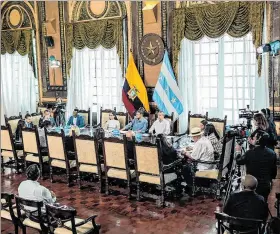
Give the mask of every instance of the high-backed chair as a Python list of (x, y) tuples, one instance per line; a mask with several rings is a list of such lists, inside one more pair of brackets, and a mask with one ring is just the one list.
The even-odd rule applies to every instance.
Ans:
[[(197, 191), (205, 191), (211, 194), (215, 194), (219, 198), (221, 194), (221, 181), (223, 176), (224, 178), (229, 171), (230, 171), (231, 165), (233, 158), (234, 141), (234, 137), (224, 137), (223, 142), (222, 154), (221, 155), (219, 159), (212, 162), (208, 161), (203, 161), (199, 160), (193, 161), (192, 166), (193, 164), (193, 171), (195, 171), (195, 175), (193, 178), (193, 189), (192, 191), (194, 196)], [(197, 179), (205, 179), (216, 184), (216, 186), (207, 188), (198, 186), (196, 182), (197, 182)], [(214, 169), (202, 170), (197, 170), (197, 164), (199, 163), (207, 164), (209, 165), (213, 165)]]
[[(2, 168), (7, 167), (15, 169), (18, 174), (19, 170), (23, 168), (23, 159), (24, 153), (23, 155), (23, 150), (16, 150), (15, 144), (13, 138), (11, 127), (9, 123), (7, 123), (7, 126), (1, 126), (1, 162)], [(7, 162), (5, 161), (8, 160)]]
[(206, 120), (208, 117), (208, 113), (207, 111), (205, 115), (197, 114), (191, 114), (191, 111), (189, 111), (188, 114), (188, 125), (187, 134), (189, 134), (190, 130), (195, 127), (199, 127), (202, 120)]
[(128, 113), (120, 112), (116, 112), (116, 116), (118, 119), (120, 123), (120, 129), (124, 128), (127, 124), (128, 122)]
[(17, 129), (18, 123), (21, 119), (22, 121), (22, 116), (20, 112), (18, 116), (12, 116), (8, 118), (6, 115), (4, 115), (5, 119), (6, 126), (9, 123), (11, 127), (12, 134), (15, 135)]
[(37, 126), (39, 126), (39, 121), (42, 116), (42, 114), (40, 113), (32, 113), (31, 115), (32, 119), (32, 123)]
[(98, 234), (101, 226), (95, 223), (95, 219), (98, 215), (94, 215), (86, 219), (84, 219), (76, 218), (77, 212), (75, 209), (69, 207), (63, 206), (58, 206), (46, 204), (46, 211), (49, 230), (49, 233), (54, 234), (72, 234), (70, 233), (77, 234)]
[(227, 117), (226, 115), (224, 119), (214, 118), (207, 118), (207, 122), (213, 124), (216, 130), (220, 137), (220, 138), (224, 137), (225, 133), (226, 125), (227, 121)]
[(115, 110), (106, 109), (104, 110), (101, 106), (100, 111), (100, 127), (103, 128), (105, 124), (109, 119), (109, 114), (113, 112), (114, 113), (116, 112), (116, 108), (113, 109)]
[(76, 167), (76, 160), (70, 160), (68, 159), (65, 145), (65, 135), (63, 130), (61, 130), (61, 134), (56, 132), (46, 132), (47, 140), (47, 144), (49, 157), (50, 173), (50, 178), (52, 183), (53, 181), (53, 168), (58, 168), (67, 170), (66, 171), (67, 179), (67, 183), (69, 187), (70, 185), (70, 177), (73, 171)]
[(78, 114), (84, 118), (84, 121), (85, 125), (89, 125), (90, 123), (90, 108), (87, 109), (89, 110), (80, 110), (79, 108)]
[(43, 201), (38, 201), (25, 199), (17, 196), (16, 197), (15, 195), (17, 212), (19, 221), (23, 231), (23, 234), (27, 234), (26, 230), (26, 226), (27, 227), (37, 230), (40, 234), (48, 234), (48, 228), (45, 224), (45, 219), (43, 218), (43, 214), (42, 210), (43, 206)]
[(276, 203), (277, 217), (280, 218), (280, 193), (276, 193), (276, 200), (277, 198)]
[(177, 162), (175, 162), (167, 167), (163, 165), (162, 159), (161, 146), (159, 139), (157, 139), (157, 146), (151, 144), (145, 143), (135, 143), (135, 139), (133, 136), (133, 149), (135, 160), (136, 179), (137, 189), (137, 200), (140, 200), (140, 194), (141, 190), (140, 186), (142, 183), (146, 183), (155, 185), (159, 185), (161, 188), (161, 205), (164, 206), (165, 198), (165, 186), (170, 183), (177, 179), (176, 173), (165, 173), (165, 171), (173, 167), (175, 167)]
[(16, 234), (20, 233), (18, 231), (19, 224), (17, 216), (17, 211), (15, 205), (14, 203), (13, 205), (14, 196), (13, 194), (7, 193), (1, 193), (1, 219), (3, 219), (8, 220), (12, 222), (15, 228), (15, 234)]
[(43, 105), (38, 105), (37, 108), (37, 113), (38, 113), (42, 114), (40, 115), (43, 116), (44, 111), (47, 110), (47, 106)]
[(81, 174), (83, 173), (87, 173), (94, 174), (98, 175), (100, 186), (100, 191), (101, 193), (103, 187), (102, 184), (102, 170), (100, 160), (98, 153), (98, 142), (96, 138), (85, 135), (79, 136), (75, 136), (77, 135), (73, 134), (76, 159), (77, 168), (78, 176), (78, 180), (79, 188), (81, 188)]
[[(174, 114), (172, 111), (171, 115), (165, 115), (164, 118), (170, 122), (170, 134), (171, 136), (174, 135), (174, 122), (175, 124), (174, 119)], [(155, 120), (154, 120), (155, 122), (158, 118), (158, 113), (157, 111), (155, 115)]]
[[(262, 234), (263, 232), (263, 227), (265, 222), (262, 220), (241, 218), (229, 216), (228, 215), (223, 213), (215, 212), (215, 216), (218, 223), (217, 234), (222, 234), (227, 232), (224, 231), (229, 231), (226, 233), (247, 233)], [(244, 231), (247, 230), (248, 228), (248, 231)]]
[(109, 178), (119, 179), (128, 181), (127, 182), (128, 194), (129, 199), (131, 196), (131, 182), (132, 178), (135, 178), (135, 172), (134, 170), (130, 170), (129, 162), (128, 160), (126, 147), (127, 143), (127, 139), (124, 135), (124, 139), (123, 141), (119, 139), (113, 138), (106, 138), (108, 139), (102, 138), (102, 144), (104, 160), (104, 164), (105, 178), (106, 182), (105, 187), (106, 194), (109, 194)]
[(44, 175), (44, 164), (47, 164), (49, 160), (48, 156), (46, 155), (43, 156), (43, 154), (41, 151), (40, 147), (40, 143), (38, 131), (38, 127), (36, 126), (32, 129), (28, 128), (22, 129), (23, 148), (24, 150), (24, 159), (25, 171), (27, 167), (27, 164), (31, 163), (35, 163), (39, 165), (40, 169), (40, 175), (42, 179)]

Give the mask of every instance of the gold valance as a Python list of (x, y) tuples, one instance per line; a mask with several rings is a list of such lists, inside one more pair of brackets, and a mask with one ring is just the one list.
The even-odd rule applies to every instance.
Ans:
[(32, 30), (11, 30), (7, 31), (1, 31), (1, 55), (6, 53), (13, 54), (16, 50), (20, 55), (24, 56), (24, 55), (32, 53)]
[(116, 19), (111, 19), (97, 20), (86, 22), (79, 22), (71, 24), (66, 25), (67, 36), (66, 34), (67, 46), (67, 74), (69, 75), (71, 65), (72, 53), (72, 48), (81, 49), (85, 47), (92, 49), (94, 49), (101, 45), (102, 46), (107, 49), (110, 49), (116, 46), (120, 61), (122, 67), (123, 65), (124, 56), (123, 45), (123, 22), (121, 18)]
[[(262, 41), (263, 20), (264, 14), (264, 2), (226, 2), (222, 3), (211, 4), (175, 9), (173, 13), (173, 65), (175, 70), (177, 63), (181, 44), (181, 40), (185, 37), (190, 40), (195, 41), (202, 39), (205, 36), (212, 38), (216, 38), (220, 37), (226, 33), (233, 37), (242, 37), (252, 31), (254, 45), (257, 47), (261, 45)], [(258, 56), (258, 73), (261, 74), (261, 56)]]

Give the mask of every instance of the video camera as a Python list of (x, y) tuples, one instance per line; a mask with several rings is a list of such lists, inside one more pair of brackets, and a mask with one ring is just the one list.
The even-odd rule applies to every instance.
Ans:
[(246, 140), (248, 136), (248, 127), (245, 125), (239, 124), (241, 125), (237, 125), (229, 126), (230, 129), (226, 132), (227, 137), (234, 137), (236, 138), (236, 142), (240, 145), (242, 145)]

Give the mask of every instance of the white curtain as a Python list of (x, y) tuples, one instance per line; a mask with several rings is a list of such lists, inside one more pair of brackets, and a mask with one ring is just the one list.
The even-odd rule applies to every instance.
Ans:
[(93, 50), (86, 48), (79, 50), (74, 48), (69, 80), (68, 79), (67, 111), (67, 117), (69, 117), (75, 107), (86, 110), (86, 109), (91, 108), (92, 112), (97, 112), (97, 118), (99, 121), (99, 113), (100, 107), (107, 109), (112, 109), (116, 107), (118, 111), (124, 111), (121, 95), (123, 82), (122, 72), (116, 48), (106, 49), (102, 47), (99, 47)]
[(246, 105), (250, 105), (250, 109), (257, 110), (268, 107), (268, 75), (267, 77), (268, 68), (267, 59), (263, 58), (262, 70), (262, 74), (260, 78), (257, 73), (257, 62), (255, 58), (255, 50), (250, 33), (243, 38), (235, 39), (231, 38), (227, 35), (218, 39), (212, 39), (204, 38), (198, 42), (193, 42), (183, 38), (181, 45), (181, 49), (179, 57), (179, 71), (178, 73), (179, 87), (182, 91), (184, 104), (184, 114), (180, 116), (180, 132), (186, 131), (187, 127), (187, 120), (188, 112), (205, 114), (207, 110), (210, 117), (224, 118), (227, 114), (229, 124), (235, 124), (239, 122), (238, 113), (238, 109), (246, 107)]
[(34, 76), (34, 74), (31, 65), (29, 64), (29, 60), (28, 55), (22, 56), (16, 52), (12, 54), (7, 53), (1, 56), (1, 111), (3, 103), (3, 112), (8, 116), (18, 115), (20, 111), (23, 115), (27, 112), (32, 113), (36, 112), (36, 103), (38, 91), (35, 89), (37, 88), (36, 83), (38, 83)]

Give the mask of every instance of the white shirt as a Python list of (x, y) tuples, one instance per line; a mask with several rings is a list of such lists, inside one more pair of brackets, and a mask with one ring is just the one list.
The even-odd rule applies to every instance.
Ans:
[(113, 130), (118, 129), (119, 131), (120, 127), (120, 123), (119, 120), (118, 120), (112, 119), (114, 120), (109, 120), (105, 123), (104, 128), (104, 130)]
[(75, 125), (76, 127), (77, 117), (73, 117), (73, 125)]
[[(212, 145), (209, 139), (204, 136), (202, 136), (195, 144), (192, 152), (191, 157), (196, 160), (208, 161), (213, 162), (214, 160), (214, 150)], [(198, 167), (197, 165), (198, 170), (203, 170), (212, 169), (213, 167), (213, 165), (209, 164), (198, 163)]]
[(161, 134), (169, 135), (170, 133), (170, 121), (169, 121), (165, 119), (164, 118), (161, 122), (158, 118), (153, 124), (150, 129), (149, 132), (152, 133), (155, 129), (156, 135)]
[(41, 201), (43, 201), (44, 204), (51, 204), (55, 202), (57, 198), (53, 198), (50, 191), (46, 188), (45, 187), (40, 185), (37, 181), (27, 180), (25, 180), (19, 185), (18, 190), (19, 197), (26, 199)]

